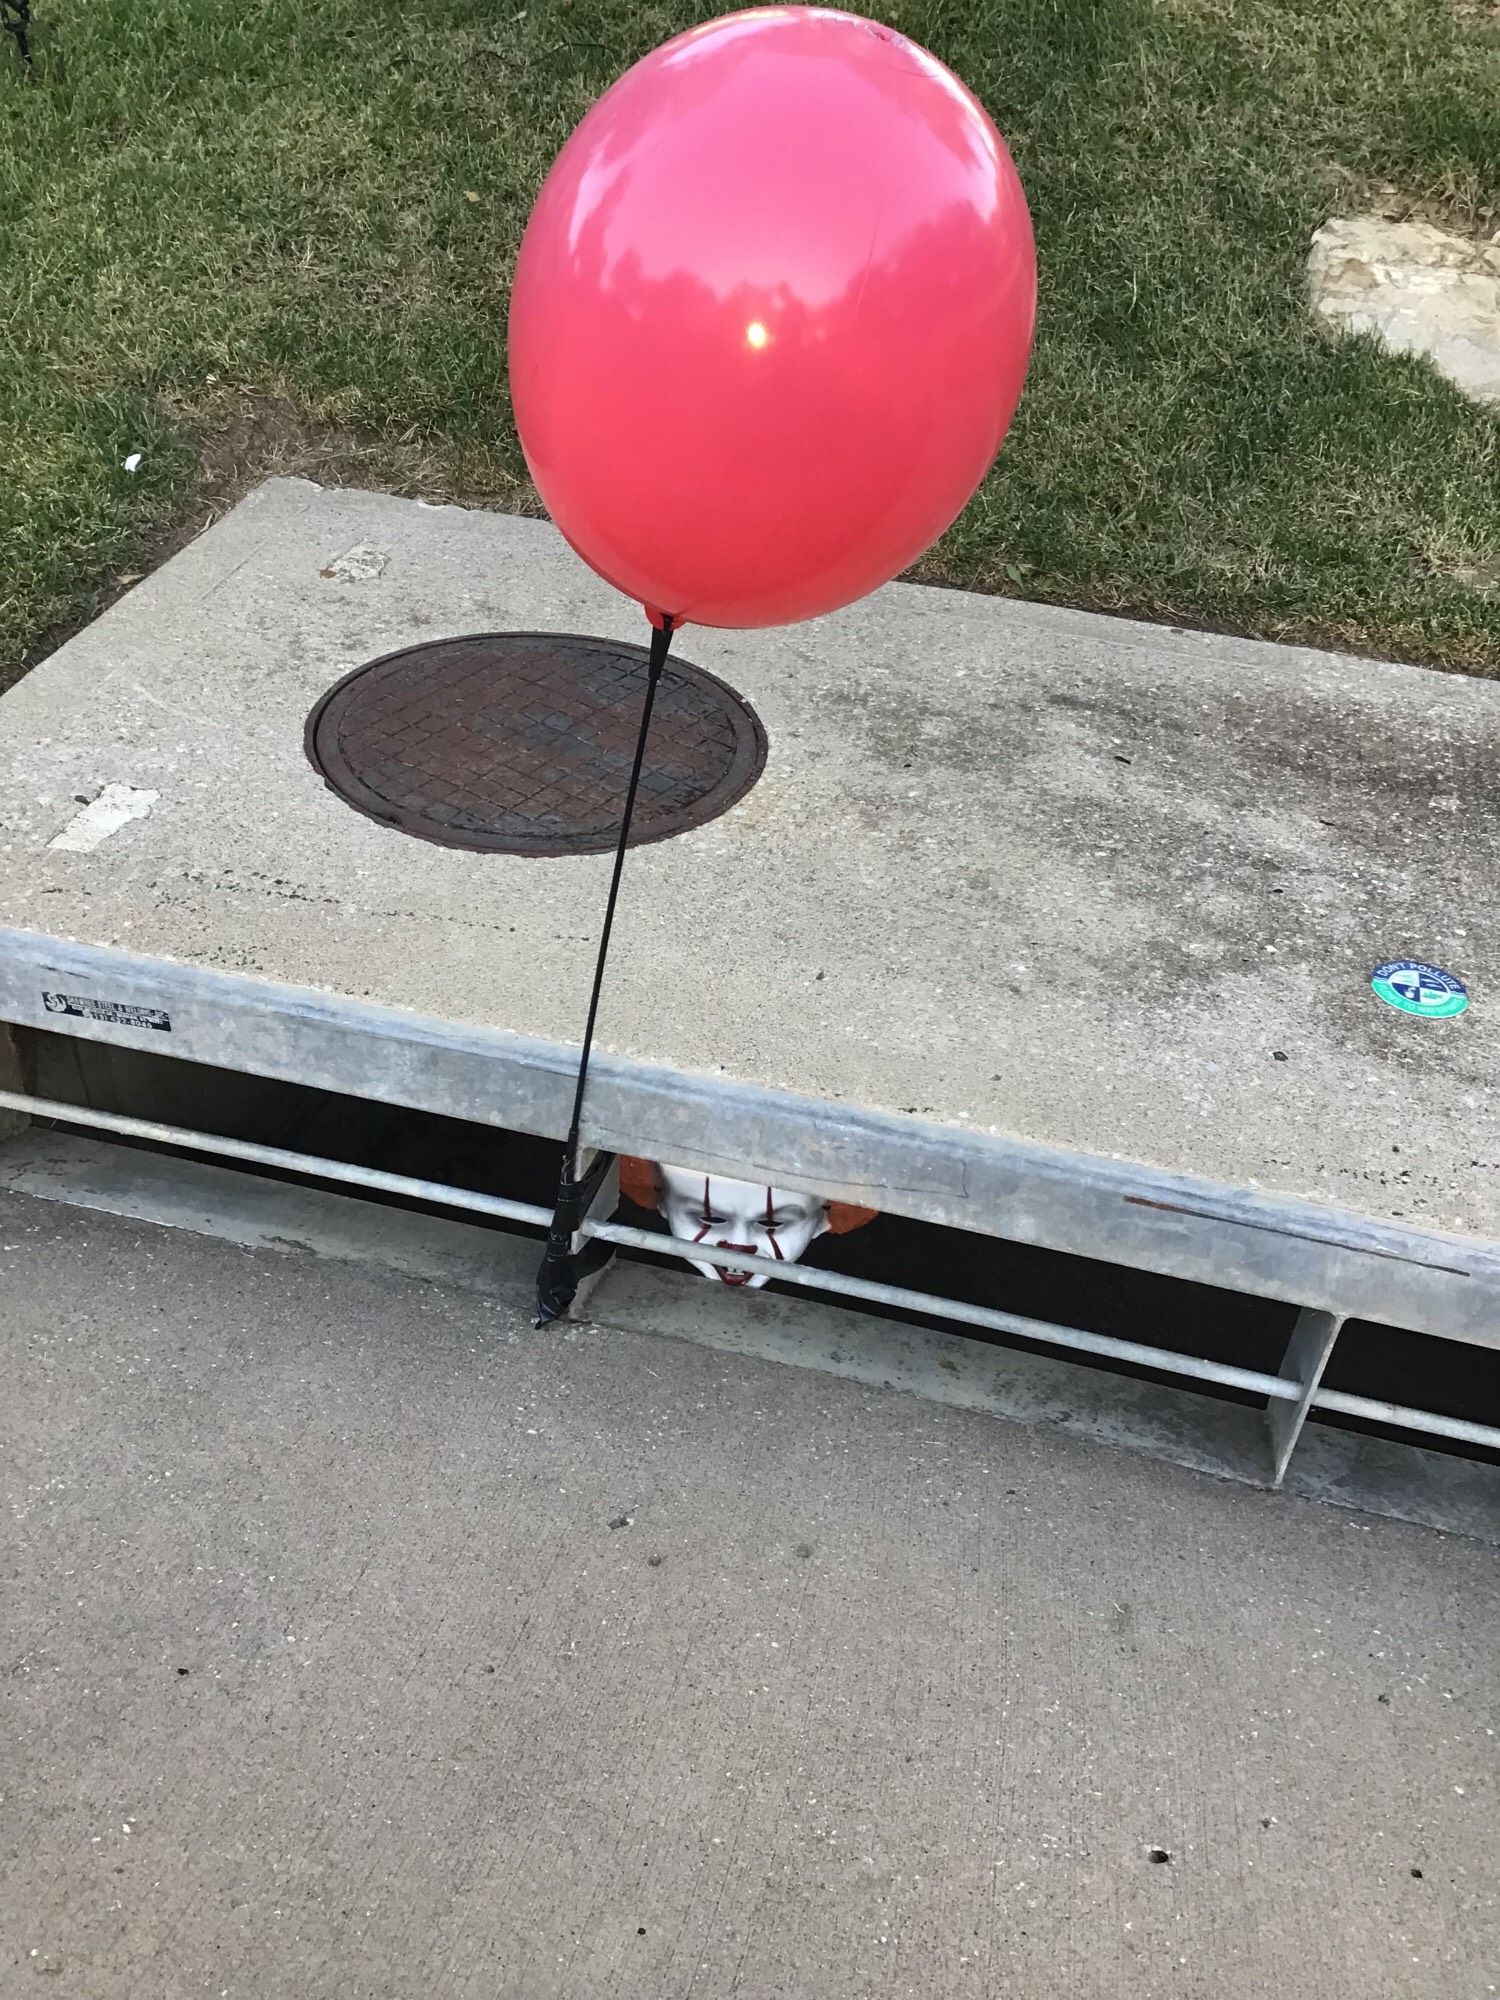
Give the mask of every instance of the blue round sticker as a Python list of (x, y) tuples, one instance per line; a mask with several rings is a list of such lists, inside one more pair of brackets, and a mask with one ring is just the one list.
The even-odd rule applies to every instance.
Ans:
[(1469, 1005), (1467, 990), (1461, 981), (1443, 969), (1418, 961), (1400, 960), (1379, 965), (1371, 975), (1371, 987), (1378, 997), (1398, 1011), (1429, 1018), (1446, 1018), (1461, 1014)]

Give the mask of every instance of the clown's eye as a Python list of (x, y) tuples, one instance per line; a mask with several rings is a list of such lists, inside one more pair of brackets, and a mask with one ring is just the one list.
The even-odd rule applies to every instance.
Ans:
[(709, 1211), (705, 1209), (700, 1216), (706, 1226), (715, 1226), (723, 1224), (727, 1218), (723, 1216)]

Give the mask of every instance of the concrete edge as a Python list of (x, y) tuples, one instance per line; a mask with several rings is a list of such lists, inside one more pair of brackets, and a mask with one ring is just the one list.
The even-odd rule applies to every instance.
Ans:
[[(1485, 706), (1500, 700), (1500, 685), (1488, 677), (1346, 649), (1181, 625), (1172, 621), (1046, 602), (942, 582), (919, 582), (903, 575), (880, 587), (874, 596), (898, 598), (947, 623), (960, 619), (1052, 636), (1059, 633), (1095, 642), (1102, 626), (1119, 645), (1149, 650), (1169, 666), (1175, 658), (1190, 659), (1210, 649), (1217, 657), (1229, 652), (1248, 662), (1281, 661), (1289, 673), (1323, 668), (1342, 677), (1388, 677), (1415, 692), (1436, 682), (1444, 699)], [(414, 504), (426, 511), (457, 516), (481, 529), (491, 523), (555, 547), (562, 537), (546, 514), (520, 513), (499, 506), (416, 499), (379, 489), (325, 484), (297, 475), (273, 475), (249, 489), (239, 506), (286, 492), (309, 508), (318, 504), (372, 511)], [(113, 617), (122, 606), (141, 607), (156, 573), (95, 621)], [(807, 623), (830, 626), (858, 611), (854, 604)], [(220, 524), (216, 522), (190, 548), (210, 542)], [(621, 597), (620, 607), (639, 617), (639, 608)]]
[[(1313, 1202), (1267, 1196), (1097, 1156), (1068, 1154), (1018, 1141), (600, 1053), (594, 1063), (584, 1137), (604, 1149), (645, 1153), (717, 1174), (745, 1172), (923, 1220), (1479, 1345), (1500, 1346), (1500, 1246), (1372, 1219)], [(0, 929), (0, 1020), (305, 1084), (557, 1139), (566, 1131), (577, 1049), (262, 980), (11, 929)], [(165, 1029), (48, 1010), (49, 991), (112, 1008), (147, 1008), (166, 1018)]]

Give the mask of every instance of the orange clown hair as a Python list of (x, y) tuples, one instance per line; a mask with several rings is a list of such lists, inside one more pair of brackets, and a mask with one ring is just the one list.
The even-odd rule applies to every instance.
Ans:
[[(661, 1205), (661, 1183), (659, 1169), (655, 1163), (637, 1156), (622, 1156), (620, 1160), (620, 1187), (622, 1194), (642, 1208), (659, 1209)], [(839, 1201), (828, 1201), (826, 1211), (830, 1232), (837, 1235), (848, 1233), (871, 1222), (879, 1214), (877, 1210)]]

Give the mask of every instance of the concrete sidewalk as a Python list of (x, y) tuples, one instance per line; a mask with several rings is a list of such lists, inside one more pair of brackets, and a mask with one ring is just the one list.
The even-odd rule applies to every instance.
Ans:
[(0, 1990), (78, 2000), (189, 1996), (489, 2000), (850, 2000), (869, 1995), (1147, 2000), (1464, 2000), (1496, 1991), (1500, 1938), (1496, 1890), (1496, 1597), (1493, 1553), (1428, 1532), (1274, 1498), (989, 1418), (659, 1338), (582, 1327), (536, 1336), (517, 1312), (459, 1291), (270, 1250), (249, 1251), (12, 1196), (0, 1196), (0, 1442), (11, 1531), (0, 1596), (6, 1865), (0, 1880)]

